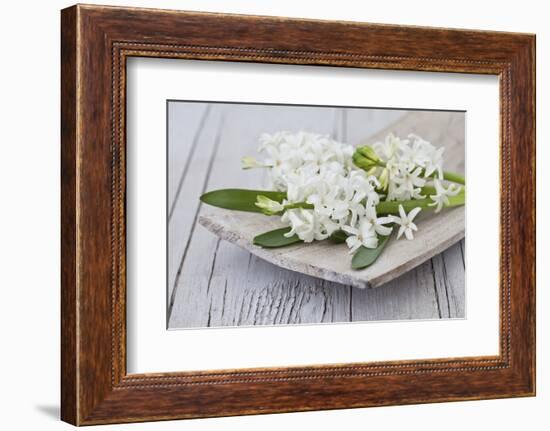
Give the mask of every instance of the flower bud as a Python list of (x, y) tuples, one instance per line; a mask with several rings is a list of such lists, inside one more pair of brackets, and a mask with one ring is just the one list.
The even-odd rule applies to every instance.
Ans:
[(261, 195), (257, 195), (257, 201), (255, 205), (260, 208), (265, 215), (277, 215), (285, 210), (285, 206), (278, 202), (268, 198), (268, 197)]
[(356, 166), (366, 171), (370, 170), (374, 167), (381, 166), (381, 161), (372, 147), (368, 146), (360, 146), (362, 147), (357, 147), (353, 155), (353, 161)]
[(259, 162), (254, 158), (252, 157), (246, 156), (241, 158), (241, 168), (244, 169), (261, 168), (265, 168), (272, 167), (271, 165), (263, 164)]

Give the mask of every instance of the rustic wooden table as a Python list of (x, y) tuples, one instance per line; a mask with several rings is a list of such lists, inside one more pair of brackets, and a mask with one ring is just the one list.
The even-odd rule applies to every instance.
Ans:
[(446, 112), (432, 112), (339, 108), (316, 108), (304, 107), (170, 102), (168, 110), (169, 131), (168, 160), (168, 274), (167, 301), (170, 328), (341, 322), (412, 319), (437, 319), (465, 317), (465, 277), (464, 240), (458, 243), (404, 275), (376, 289), (359, 289), (314, 278), (276, 267), (213, 235), (197, 223), (198, 217), (204, 210), (198, 197), (207, 190), (232, 187), (255, 188), (265, 181), (262, 170), (242, 171), (239, 166), (242, 155), (256, 156), (258, 137), (261, 133), (282, 130), (306, 130), (329, 134), (338, 139), (355, 145), (366, 140), (378, 138), (391, 129), (401, 134), (417, 132), (437, 145), (442, 133), (452, 132), (461, 139), (447, 157), (459, 158), (458, 171), (464, 171), (464, 116)]

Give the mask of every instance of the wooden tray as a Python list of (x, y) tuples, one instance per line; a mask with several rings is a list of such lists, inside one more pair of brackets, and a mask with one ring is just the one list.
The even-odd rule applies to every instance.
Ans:
[[(358, 287), (377, 287), (414, 268), (465, 237), (465, 207), (448, 209), (436, 214), (431, 211), (423, 210), (415, 220), (419, 228), (412, 242), (405, 239), (396, 240), (394, 233), (382, 254), (374, 264), (362, 270), (351, 270), (351, 257), (345, 244), (336, 245), (327, 241), (295, 245), (279, 249), (263, 249), (252, 244), (253, 237), (261, 233), (283, 226), (277, 217), (269, 217), (259, 214), (229, 211), (208, 207), (208, 212), (199, 216), (199, 223), (221, 238), (236, 244), (257, 256), (281, 267), (327, 280)], [(465, 160), (464, 147), (464, 122), (451, 122), (452, 116), (441, 116), (438, 123), (433, 123), (433, 117), (425, 112), (412, 112), (399, 122), (369, 138), (365, 143), (371, 144), (382, 139), (391, 131), (404, 138), (410, 133), (415, 133), (430, 141), (435, 145), (445, 147), (444, 157), (446, 170), (463, 173)]]
[(345, 244), (335, 244), (328, 241), (317, 241), (308, 244), (301, 243), (282, 248), (270, 249), (258, 247), (252, 243), (253, 237), (268, 230), (284, 227), (277, 217), (270, 217), (260, 214), (220, 210), (215, 213), (200, 216), (199, 223), (221, 238), (236, 244), (264, 260), (284, 268), (327, 280), (362, 288), (379, 286), (397, 277), (439, 253), (464, 237), (465, 215), (464, 206), (443, 211), (438, 214), (431, 213), (421, 214), (417, 217), (418, 231), (413, 242), (402, 238), (398, 241), (393, 233), (384, 251), (373, 265), (361, 270), (351, 270), (351, 257)]

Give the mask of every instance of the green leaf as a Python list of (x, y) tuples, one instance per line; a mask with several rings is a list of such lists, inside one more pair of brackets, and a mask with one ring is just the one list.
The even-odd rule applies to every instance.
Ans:
[(267, 232), (256, 236), (253, 240), (253, 243), (262, 247), (269, 248), (274, 248), (287, 246), (296, 243), (301, 242), (300, 238), (296, 235), (289, 237), (285, 237), (284, 234), (288, 233), (291, 229), (290, 227), (286, 227)]
[(262, 212), (260, 208), (255, 205), (258, 195), (262, 195), (278, 202), (282, 202), (286, 197), (286, 192), (268, 191), (257, 190), (237, 189), (221, 189), (208, 192), (202, 195), (199, 199), (203, 202), (210, 205), (227, 209), (254, 212)]
[(345, 242), (347, 238), (347, 234), (344, 231), (340, 230), (336, 230), (329, 238), (329, 240), (337, 244)]
[(362, 269), (369, 266), (374, 263), (379, 256), (386, 245), (390, 237), (390, 235), (386, 236), (378, 236), (379, 239), (377, 248), (371, 249), (362, 246), (358, 250), (353, 256), (351, 265), (353, 269)]

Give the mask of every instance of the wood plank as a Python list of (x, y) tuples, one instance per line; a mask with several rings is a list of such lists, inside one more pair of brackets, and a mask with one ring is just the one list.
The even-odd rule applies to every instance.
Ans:
[(201, 132), (203, 131), (209, 108), (209, 103), (179, 103), (174, 101), (168, 103), (168, 202), (169, 216), (173, 213), (174, 205), (176, 196), (181, 190), (182, 185), (186, 178), (192, 157), (199, 141)]
[(461, 318), (465, 317), (465, 268), (462, 253), (462, 240), (431, 260), (438, 299), (441, 307), (441, 315), (445, 318)]
[(362, 144), (372, 137), (379, 137), (385, 135), (386, 131), (399, 124), (411, 111), (386, 109), (345, 108), (343, 115), (345, 123), (344, 141), (355, 146)]
[[(284, 270), (263, 260), (242, 251), (225, 252), (222, 247), (230, 249), (230, 244), (222, 240), (210, 284), (210, 306), (208, 313), (207, 326), (239, 326), (285, 324), (330, 322), (337, 321), (349, 321), (350, 298), (348, 289), (343, 286), (334, 286), (333, 284), (317, 278), (303, 276), (292, 271)], [(243, 270), (239, 265), (243, 262), (240, 258), (243, 253), (242, 257), (248, 259), (249, 265)]]
[(352, 321), (371, 321), (417, 319), (437, 319), (442, 318), (434, 290), (434, 282), (431, 261), (427, 261), (415, 269), (406, 273), (393, 281), (375, 289), (353, 289), (352, 296)]
[[(342, 320), (349, 320), (349, 305), (342, 307), (342, 303), (349, 304), (349, 290), (341, 289), (334, 293), (324, 282), (289, 272), (251, 257), (225, 241), (221, 241), (201, 227), (193, 232), (190, 248), (175, 295), (170, 320), (170, 327), (184, 327), (264, 324), (305, 322), (314, 323), (333, 315)], [(225, 105), (225, 112), (227, 116), (221, 139), (220, 147), (225, 149), (213, 163), (212, 175), (208, 185), (208, 190), (224, 187), (257, 187), (263, 180), (264, 171), (241, 171), (240, 158), (245, 154), (255, 155), (259, 135), (263, 132), (274, 132), (280, 130), (306, 130), (329, 133), (334, 129), (335, 113), (333, 108), (312, 109), (308, 107)], [(326, 298), (330, 290), (330, 299)]]
[[(199, 150), (195, 151), (190, 157), (190, 163), (179, 193), (179, 199), (175, 202), (173, 213), (168, 222), (168, 253), (167, 300), (169, 305), (173, 296), (173, 291), (178, 273), (181, 268), (181, 263), (189, 246), (190, 233), (194, 230), (200, 202), (199, 198), (206, 186), (208, 172), (209, 160), (215, 156), (217, 127), (220, 122), (222, 111), (215, 107), (214, 106), (204, 119), (203, 133), (196, 137), (196, 146)], [(202, 111), (201, 106), (196, 106), (196, 110)]]

